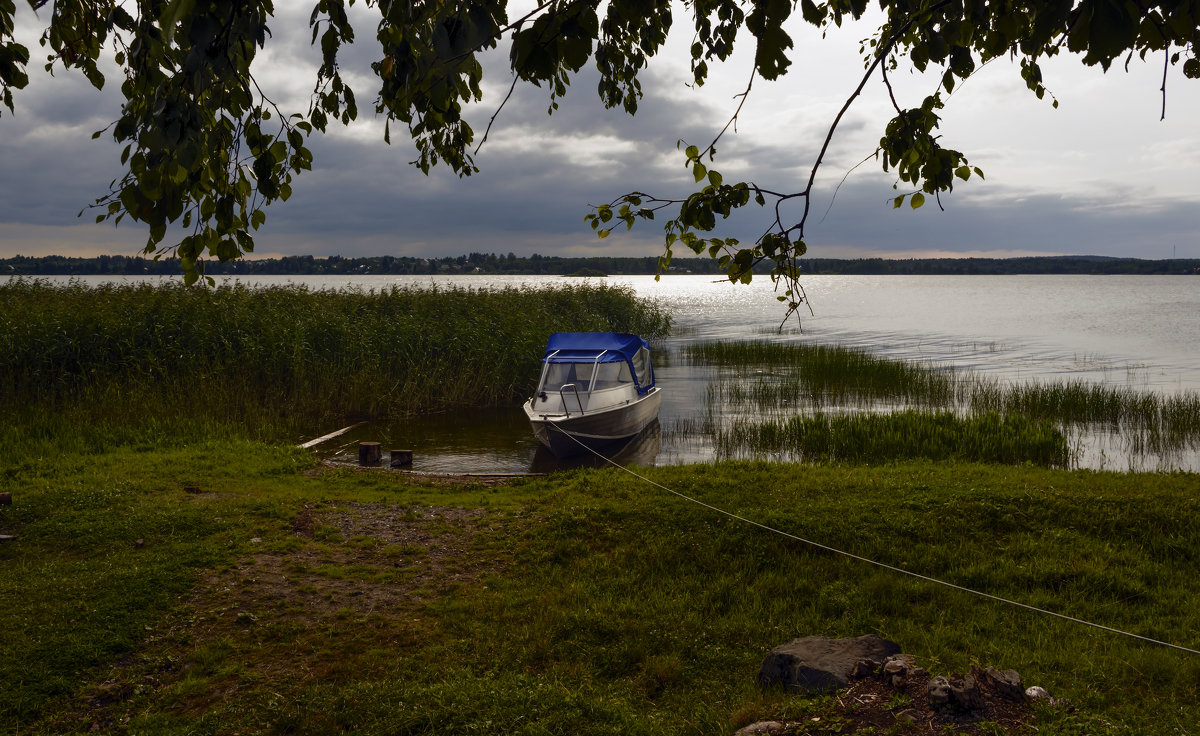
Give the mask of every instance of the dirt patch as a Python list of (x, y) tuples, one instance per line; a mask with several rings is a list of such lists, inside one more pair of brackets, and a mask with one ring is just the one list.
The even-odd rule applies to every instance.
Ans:
[(390, 467), (385, 464), (370, 466), (364, 466), (348, 463), (340, 463), (328, 460), (321, 460), (316, 467), (304, 473), (310, 477), (317, 477), (332, 471), (349, 471), (368, 473), (385, 473), (414, 484), (450, 487), (493, 487), (506, 484), (520, 478), (532, 478), (545, 477), (545, 473), (429, 473)]
[[(387, 503), (340, 503), (306, 506), (289, 521), (283, 535), (250, 541), (258, 550), (230, 566), (207, 574), (180, 603), (180, 613), (149, 634), (140, 650), (118, 661), (104, 681), (82, 692), (73, 711), (63, 714), (71, 730), (107, 731), (129, 721), (130, 714), (154, 702), (174, 712), (198, 715), (228, 702), (256, 682), (278, 682), (300, 687), (307, 681), (326, 681), (368, 675), (371, 667), (385, 671), (394, 657), (436, 635), (438, 623), (422, 611), (428, 600), (480, 584), (483, 576), (503, 569), (503, 560), (482, 550), (481, 535), (498, 534), (504, 518), (481, 510), (436, 507), (409, 507)], [(371, 650), (387, 654), (376, 659), (362, 654)]]
[[(936, 708), (930, 703), (929, 688), (930, 674), (922, 671), (910, 675), (901, 683), (894, 683), (891, 677), (875, 674), (851, 681), (849, 685), (832, 696), (829, 707), (818, 714), (799, 720), (781, 720), (756, 724), (738, 732), (744, 736), (823, 736), (827, 734), (891, 734), (916, 736), (954, 734), (958, 736), (990, 736), (1025, 733), (1032, 722), (1034, 715), (1029, 702), (1011, 699), (981, 683), (981, 702), (978, 707), (967, 710), (952, 707)], [(949, 680), (962, 679), (956, 675), (950, 675)]]
[(492, 529), (485, 511), (439, 507), (401, 507), (390, 504), (341, 504), (334, 508), (305, 507), (290, 523), (294, 534), (314, 542), (283, 551), (268, 551), (256, 554), (237, 569), (242, 578), (238, 600), (248, 607), (262, 600), (274, 601), (284, 609), (299, 606), (310, 612), (354, 611), (362, 613), (382, 613), (411, 609), (448, 587), (475, 584), (483, 573), (499, 568), (497, 560), (474, 550), (475, 536)]

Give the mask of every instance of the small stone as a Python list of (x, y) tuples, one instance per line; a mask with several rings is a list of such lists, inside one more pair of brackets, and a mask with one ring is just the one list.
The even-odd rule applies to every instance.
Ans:
[(138, 539), (134, 540), (134, 546), (139, 549), (143, 548), (145, 544), (144, 539)]
[(984, 706), (984, 698), (976, 680), (972, 675), (968, 674), (963, 676), (961, 681), (950, 681), (951, 698), (955, 705), (964, 710), (974, 710)]
[(909, 708), (900, 711), (895, 714), (895, 717), (898, 722), (907, 723), (914, 723), (921, 719), (921, 714), (917, 710)]
[(261, 543), (262, 539), (259, 537), (255, 537), (250, 539), (251, 544), (252, 543)]
[(878, 663), (868, 659), (863, 659), (855, 664), (850, 673), (850, 678), (859, 679), (871, 676), (875, 674), (878, 668)]
[(786, 727), (784, 723), (777, 721), (760, 721), (744, 727), (735, 732), (734, 736), (772, 736), (783, 732)]
[(915, 666), (915, 656), (908, 654), (900, 653), (888, 657), (884, 664), (884, 672), (894, 673), (905, 670), (912, 670)]
[(985, 682), (988, 688), (999, 697), (1015, 702), (1023, 702), (1025, 698), (1025, 692), (1022, 686), (1020, 675), (1014, 670), (999, 670), (989, 667), (982, 671), (982, 675), (976, 672), (977, 677)]
[(897, 654), (888, 658), (883, 664), (882, 672), (885, 679), (890, 678), (891, 685), (897, 688), (901, 687), (906, 683), (909, 676), (915, 669), (915, 658), (907, 654)]
[(1051, 700), (1050, 694), (1043, 688), (1039, 686), (1031, 686), (1023, 692), (1028, 699), (1033, 700), (1042, 699)]
[(944, 676), (935, 676), (929, 680), (927, 687), (930, 704), (936, 709), (947, 707), (951, 701), (950, 681)]

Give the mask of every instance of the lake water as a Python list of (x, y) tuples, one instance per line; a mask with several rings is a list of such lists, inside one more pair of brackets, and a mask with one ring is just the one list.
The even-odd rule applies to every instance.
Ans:
[[(638, 295), (658, 301), (674, 318), (675, 334), (661, 343), (657, 376), (664, 393), (660, 433), (628, 451), (631, 461), (661, 464), (710, 460), (713, 456), (712, 444), (681, 429), (701, 412), (712, 371), (685, 364), (677, 358), (680, 347), (697, 341), (753, 339), (841, 344), (889, 357), (932, 362), (1013, 382), (1083, 380), (1162, 394), (1200, 391), (1200, 276), (807, 276), (802, 280), (814, 313), (803, 312), (776, 331), (784, 314), (767, 279), (745, 286), (716, 280), (713, 276), (669, 275), (656, 282), (652, 276), (613, 277), (605, 280), (630, 286)], [(364, 426), (324, 446), (326, 454), (346, 454), (363, 438), (415, 450), (415, 469), (436, 472), (517, 472), (554, 466), (537, 448), (519, 407), (411, 419), (391, 426)], [(315, 288), (415, 286), (453, 284), (478, 288), (562, 283), (562, 277), (506, 276), (363, 276), (218, 277), (218, 281), (265, 285), (295, 283)], [(1106, 469), (1200, 470), (1200, 456), (1194, 451), (1167, 458), (1130, 458), (1117, 446), (1106, 446), (1102, 438), (1091, 438), (1080, 450), (1079, 465)], [(111, 277), (84, 277), (81, 281), (122, 280)]]

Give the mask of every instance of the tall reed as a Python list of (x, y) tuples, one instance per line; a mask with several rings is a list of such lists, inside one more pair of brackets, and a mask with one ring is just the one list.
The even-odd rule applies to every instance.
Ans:
[(778, 369), (749, 385), (740, 381), (720, 386), (718, 399), (741, 405), (763, 407), (773, 404), (805, 401), (814, 404), (878, 401), (882, 400), (948, 404), (956, 401), (960, 378), (953, 372), (932, 365), (887, 359), (863, 351), (836, 345), (799, 343), (787, 344), (759, 342), (719, 342), (696, 344), (685, 348), (686, 357), (694, 361), (720, 366), (758, 366)]
[(1048, 420), (1033, 420), (1017, 415), (986, 414), (964, 418), (951, 413), (908, 410), (889, 414), (821, 414), (758, 422), (740, 419), (717, 433), (718, 455), (724, 457), (772, 455), (782, 459), (821, 462), (879, 463), (920, 458), (924, 459), (1013, 464), (1030, 463), (1053, 467), (1066, 467), (1070, 458), (1069, 446), (1063, 434)]
[(0, 412), (31, 418), (30, 414), (68, 416), (76, 420), (145, 426), (149, 420), (189, 419), (235, 423), (260, 435), (337, 420), (434, 411), (452, 407), (504, 405), (532, 391), (548, 334), (560, 330), (630, 331), (654, 338), (667, 332), (670, 319), (654, 305), (637, 299), (628, 288), (578, 283), (550, 289), (391, 288), (380, 291), (316, 290), (295, 286), (258, 289), (237, 285), (208, 290), (176, 285), (53, 285), (44, 281), (19, 280), (0, 286)]
[[(729, 368), (707, 388), (710, 411), (718, 415), (750, 413), (776, 421), (804, 412), (888, 412), (910, 408), (939, 409), (965, 416), (999, 415), (1053, 423), (1063, 429), (1078, 428), (1119, 433), (1128, 439), (1131, 452), (1162, 454), (1200, 445), (1200, 394), (1192, 392), (1166, 396), (1125, 387), (1075, 381), (1014, 384), (930, 364), (887, 359), (851, 348), (800, 343), (784, 344), (752, 341), (703, 343), (685, 349), (685, 358)], [(723, 436), (730, 443), (743, 436), (750, 447), (756, 444), (755, 434), (740, 423)]]

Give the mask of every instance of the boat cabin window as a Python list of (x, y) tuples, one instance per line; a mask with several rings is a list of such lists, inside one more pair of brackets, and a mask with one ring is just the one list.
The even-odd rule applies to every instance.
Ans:
[(647, 386), (653, 384), (653, 369), (649, 350), (643, 347), (636, 352), (632, 359), (633, 365), (642, 386)]
[[(633, 381), (628, 364), (623, 362), (595, 363), (591, 362), (569, 363), (549, 363), (541, 390), (549, 392), (557, 392), (565, 385), (574, 384), (579, 392), (613, 388)], [(593, 387), (593, 373), (595, 373), (595, 384)]]

